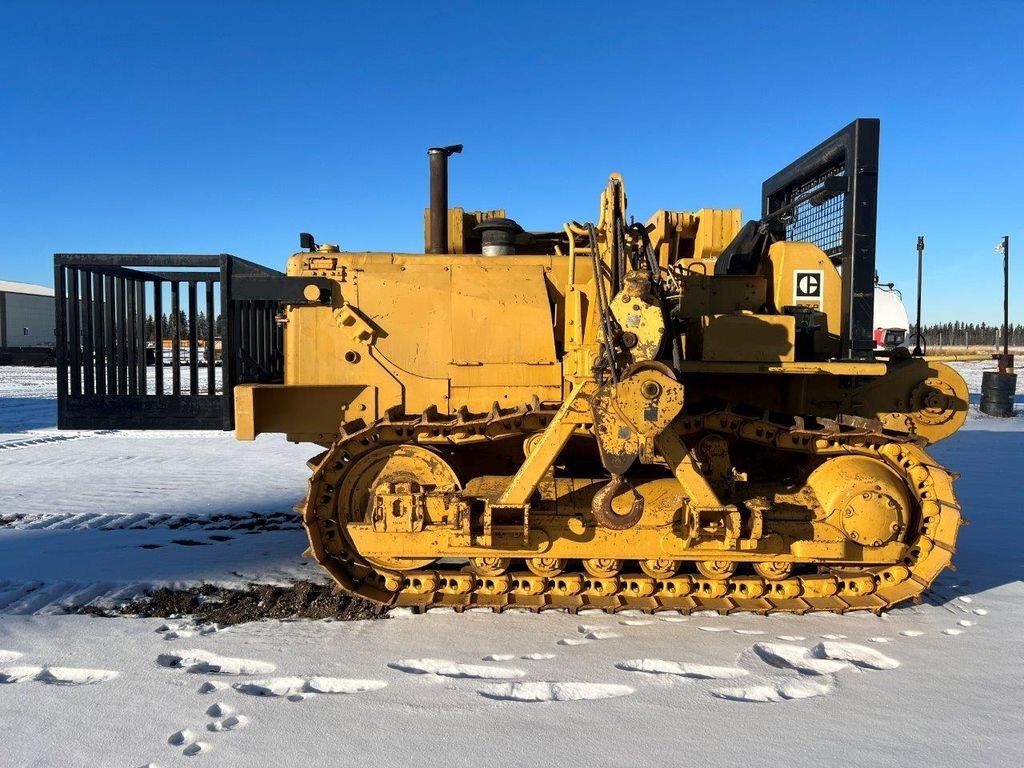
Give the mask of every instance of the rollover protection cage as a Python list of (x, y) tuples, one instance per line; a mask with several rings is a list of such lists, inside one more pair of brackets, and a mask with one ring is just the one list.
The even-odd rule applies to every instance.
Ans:
[(856, 120), (764, 182), (762, 189), (762, 217), (778, 215), (785, 224), (785, 240), (811, 242), (828, 254), (842, 273), (841, 345), (843, 356), (850, 359), (872, 359), (875, 344), (873, 337), (874, 288), (879, 140), (879, 119), (862, 118)]
[[(234, 425), (233, 388), (245, 382), (275, 383), (283, 380), (282, 330), (276, 319), (280, 302), (309, 303), (302, 297), (302, 288), (278, 271), (229, 255), (85, 254), (58, 254), (54, 257), (59, 429), (232, 429)], [(326, 282), (306, 279), (301, 284)]]

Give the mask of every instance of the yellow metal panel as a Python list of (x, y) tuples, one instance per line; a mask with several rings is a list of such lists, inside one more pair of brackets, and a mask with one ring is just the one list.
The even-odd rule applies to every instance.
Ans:
[(693, 258), (703, 259), (714, 258), (720, 255), (739, 230), (740, 226), (741, 209), (712, 209), (704, 208), (696, 212), (699, 222), (695, 236)]
[(242, 384), (234, 388), (235, 426), (237, 440), (252, 440), (261, 433), (301, 433), (309, 440), (334, 440), (346, 409), (369, 410), (367, 403), (372, 403), (375, 393), (372, 387), (358, 386), (310, 386)]
[(703, 359), (711, 361), (792, 362), (795, 354), (795, 317), (782, 315), (759, 315), (744, 313), (741, 314), (720, 315), (709, 318), (707, 325), (703, 330)]
[(379, 330), (375, 344), (384, 357), (402, 370), (425, 378), (448, 378), (448, 364), (452, 358), (451, 272), (447, 265), (417, 262), (411, 259), (399, 264), (374, 264), (372, 269), (354, 270), (355, 303), (363, 316)]
[[(824, 313), (827, 319), (826, 333), (836, 336), (840, 334), (841, 312), (841, 276), (826, 254), (813, 244), (801, 242), (778, 242), (771, 246), (769, 252), (772, 290), (769, 301), (779, 313), (785, 306), (807, 306)], [(804, 272), (810, 278), (819, 273), (821, 278), (820, 299), (804, 298), (796, 295), (796, 285)]]
[(451, 362), (457, 365), (492, 363), (555, 363), (553, 320), (543, 269), (537, 266), (492, 265), (483, 261), (465, 264), (453, 263), (451, 275)]
[(765, 303), (767, 292), (767, 282), (764, 276), (759, 275), (741, 276), (720, 276), (695, 273), (683, 277), (681, 281), (680, 310), (681, 316), (690, 318), (729, 313), (745, 310), (752, 311), (759, 310)]

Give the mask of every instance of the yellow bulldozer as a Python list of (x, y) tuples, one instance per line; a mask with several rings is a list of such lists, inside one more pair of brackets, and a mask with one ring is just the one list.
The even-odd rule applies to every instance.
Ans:
[[(232, 428), (243, 441), (268, 432), (319, 445), (305, 499), (296, 508), (308, 533), (311, 555), (345, 591), (382, 604), (413, 607), (719, 611), (879, 611), (922, 594), (951, 560), (961, 518), (950, 472), (928, 455), (927, 446), (954, 433), (967, 418), (968, 388), (953, 369), (898, 349), (876, 353), (872, 325), (879, 122), (860, 118), (763, 183), (761, 218), (742, 224), (739, 210), (657, 211), (643, 224), (628, 215), (624, 179), (612, 173), (591, 222), (570, 221), (551, 231), (527, 232), (503, 212), (448, 207), (448, 163), (461, 145), (430, 148), (430, 207), (425, 213), (425, 254), (347, 252), (303, 234), (284, 274), (230, 256), (56, 255), (60, 427), (70, 428)], [(175, 317), (205, 310), (212, 345), (213, 316), (221, 318), (222, 365), (187, 354), (202, 345), (202, 323), (190, 322), (167, 366), (140, 358), (146, 318), (169, 305)]]

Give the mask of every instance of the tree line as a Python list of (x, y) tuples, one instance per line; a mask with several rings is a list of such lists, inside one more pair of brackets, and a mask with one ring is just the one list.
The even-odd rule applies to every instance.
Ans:
[[(965, 323), (957, 321), (923, 325), (923, 335), (929, 345), (933, 347), (961, 346), (990, 347), (1002, 344), (1002, 324), (992, 325), (985, 323)], [(1016, 323), (1009, 326), (1009, 346), (1024, 346), (1024, 324)]]
[[(180, 310), (177, 315), (164, 313), (160, 321), (161, 338), (167, 340), (180, 340), (189, 339), (191, 331), (186, 313)], [(195, 327), (197, 339), (206, 339), (209, 332), (209, 321), (205, 313), (201, 311), (196, 315)], [(148, 341), (156, 341), (156, 325), (152, 315), (148, 315), (146, 319), (146, 337)], [(223, 329), (223, 316), (218, 314), (214, 321), (214, 337), (221, 337)]]

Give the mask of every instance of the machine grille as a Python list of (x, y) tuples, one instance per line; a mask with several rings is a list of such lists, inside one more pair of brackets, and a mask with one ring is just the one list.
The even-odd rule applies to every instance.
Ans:
[[(843, 249), (845, 193), (841, 193), (816, 205), (808, 201), (799, 204), (793, 213), (784, 219), (786, 227), (786, 240), (811, 242), (831, 257), (841, 255)], [(845, 175), (845, 163), (840, 163), (806, 182), (787, 190), (783, 204), (787, 204), (801, 196), (822, 189), (826, 178)]]

